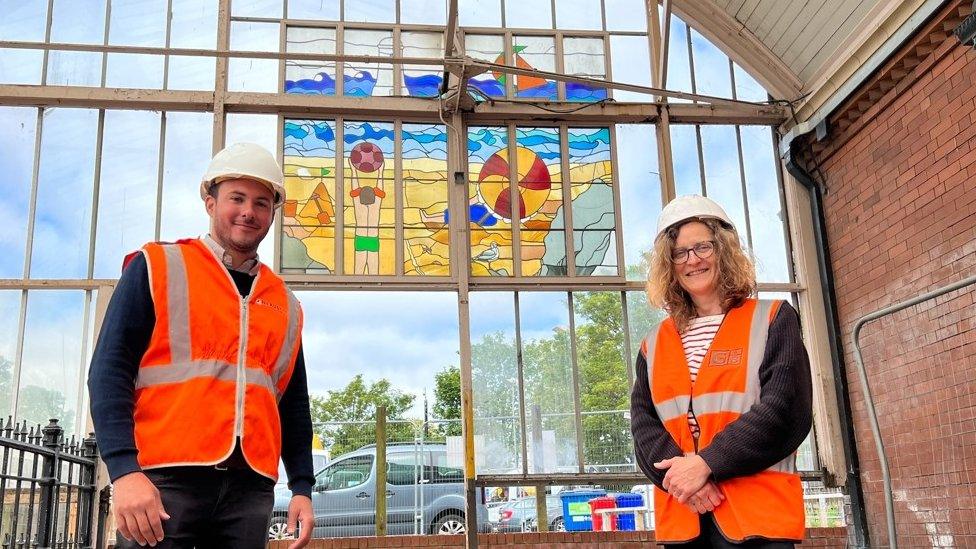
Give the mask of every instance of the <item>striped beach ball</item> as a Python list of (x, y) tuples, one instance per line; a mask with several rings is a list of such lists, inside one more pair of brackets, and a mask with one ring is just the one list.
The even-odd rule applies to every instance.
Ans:
[[(518, 220), (524, 220), (536, 213), (548, 199), (551, 186), (551, 178), (547, 166), (539, 156), (528, 148), (516, 147)], [(511, 221), (514, 209), (512, 204), (508, 150), (504, 148), (487, 159), (478, 176), (479, 185), (478, 192), (482, 202), (487, 206), (496, 217), (507, 221)]]

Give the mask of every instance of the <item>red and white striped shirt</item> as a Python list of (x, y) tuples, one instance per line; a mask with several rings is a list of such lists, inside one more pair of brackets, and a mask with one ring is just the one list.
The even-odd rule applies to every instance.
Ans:
[[(686, 360), (690, 371), (692, 386), (695, 382), (702, 362), (724, 318), (724, 314), (698, 317), (691, 321), (687, 330), (682, 334), (681, 338)], [(688, 415), (688, 422), (693, 436), (697, 439), (700, 432), (693, 410), (689, 408)]]

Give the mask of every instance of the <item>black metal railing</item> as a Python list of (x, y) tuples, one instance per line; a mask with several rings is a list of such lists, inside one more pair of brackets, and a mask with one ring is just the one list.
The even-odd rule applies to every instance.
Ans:
[(78, 441), (74, 436), (67, 440), (57, 420), (51, 419), (49, 425), (28, 427), (26, 423), (15, 423), (10, 418), (0, 427), (0, 540), (0, 549), (32, 549), (36, 548), (69, 549), (104, 548), (103, 528), (108, 509), (108, 492), (97, 493), (95, 479), (98, 462), (97, 446), (92, 435)]

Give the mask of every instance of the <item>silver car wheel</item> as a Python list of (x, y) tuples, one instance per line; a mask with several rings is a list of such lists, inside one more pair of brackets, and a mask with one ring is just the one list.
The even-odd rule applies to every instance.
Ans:
[(274, 522), (269, 527), (268, 534), (270, 540), (280, 540), (291, 539), (294, 537), (287, 532), (287, 524), (283, 522)]
[(444, 517), (438, 522), (439, 526), (437, 529), (437, 534), (444, 535), (456, 535), (465, 533), (465, 525), (463, 519), (454, 515), (451, 515)]

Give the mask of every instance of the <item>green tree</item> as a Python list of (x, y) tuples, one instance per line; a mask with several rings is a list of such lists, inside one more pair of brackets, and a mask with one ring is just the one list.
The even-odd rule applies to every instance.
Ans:
[(478, 463), (479, 470), (489, 470), (493, 472), (509, 472), (517, 466), (520, 453), (520, 433), (516, 353), (514, 338), (500, 331), (484, 334), (481, 340), (472, 344), (472, 384), (475, 432), (482, 442), (484, 461)]
[[(363, 380), (363, 376), (359, 373), (343, 389), (330, 391), (324, 396), (310, 396), (311, 414), (315, 431), (334, 457), (375, 442), (375, 423), (379, 406), (386, 406), (388, 420), (401, 420), (404, 414), (413, 404), (415, 397), (393, 388), (388, 380), (384, 378), (370, 384)], [(413, 440), (415, 425), (400, 421), (387, 424), (387, 440), (393, 442)]]
[(450, 420), (459, 420), (439, 425), (435, 432), (441, 437), (452, 436), (459, 436), (461, 432), (461, 402), (460, 369), (456, 366), (447, 366), (435, 375), (435, 387), (434, 392), (435, 400), (433, 408), (434, 416), (439, 419)]

